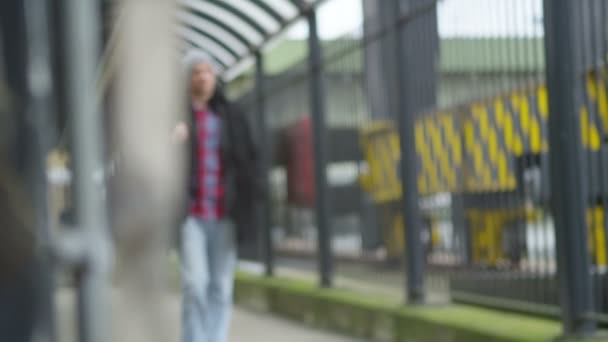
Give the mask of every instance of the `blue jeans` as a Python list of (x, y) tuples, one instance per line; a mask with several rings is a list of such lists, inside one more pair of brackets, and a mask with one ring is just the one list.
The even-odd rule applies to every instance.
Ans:
[(233, 225), (228, 221), (206, 221), (190, 216), (182, 226), (181, 258), (183, 293), (183, 311), (182, 324), (183, 342), (227, 342), (231, 315), (234, 274), (237, 260)]

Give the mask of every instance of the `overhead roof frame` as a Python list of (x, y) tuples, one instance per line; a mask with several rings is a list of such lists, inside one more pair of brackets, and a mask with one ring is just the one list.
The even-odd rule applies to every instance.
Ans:
[(179, 0), (180, 7), (178, 16), (181, 27), (180, 34), (189, 45), (202, 50), (213, 58), (216, 62), (222, 73), (228, 72), (244, 60), (256, 54), (270, 41), (324, 0)]

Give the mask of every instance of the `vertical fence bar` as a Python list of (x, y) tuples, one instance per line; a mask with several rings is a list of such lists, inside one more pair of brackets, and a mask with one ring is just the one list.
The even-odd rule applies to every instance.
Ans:
[(318, 34), (316, 10), (312, 8), (308, 14), (309, 38), (309, 65), (311, 74), (310, 87), (311, 111), (313, 126), (316, 189), (315, 198), (317, 217), (318, 242), (320, 275), (320, 282), (322, 287), (330, 287), (332, 283), (333, 263), (331, 251), (330, 212), (328, 194), (329, 196), (326, 173), (327, 159), (327, 140), (325, 108), (326, 104), (324, 78), (322, 63), (322, 52)]
[[(0, 62), (0, 77), (5, 87), (21, 98), (26, 98), (27, 91), (26, 72), (26, 49), (27, 41), (26, 36), (24, 6), (23, 1), (0, 1), (0, 37), (1, 41)], [(14, 340), (26, 340), (30, 338), (34, 322), (35, 308), (33, 287), (34, 277), (28, 275), (20, 277), (15, 282), (14, 289), (27, 289), (19, 292), (5, 290), (0, 295), (0, 333), (5, 339)], [(9, 108), (6, 115), (8, 120), (2, 120), (3, 125), (7, 123), (12, 119), (12, 127), (15, 131), (14, 136), (11, 140), (4, 138), (0, 146), (1, 150), (0, 157), (5, 164), (1, 168), (11, 169), (22, 178), (26, 170), (25, 151), (27, 141), (25, 129), (25, 107), (19, 103), (19, 107)], [(3, 218), (3, 241), (10, 241), (10, 236), (18, 230), (10, 231), (17, 224), (11, 219)], [(0, 181), (3, 186), (9, 185), (9, 181), (4, 175)], [(2, 134), (6, 134), (6, 127), (1, 127)], [(25, 255), (31, 258), (31, 251), (27, 251)], [(3, 204), (3, 213), (5, 210), (6, 204)], [(2, 244), (3, 249), (8, 245)], [(26, 213), (31, 216), (32, 211)], [(25, 178), (22, 183), (26, 183)], [(18, 264), (23, 268), (23, 264)]]
[(592, 288), (589, 270), (589, 256), (587, 248), (587, 236), (585, 216), (585, 199), (583, 179), (583, 159), (579, 114), (583, 91), (582, 74), (579, 52), (575, 45), (578, 39), (577, 33), (581, 24), (578, 20), (579, 2), (567, 0), (544, 0), (544, 21), (546, 32), (545, 42), (550, 115), (549, 120), (550, 166), (551, 170), (552, 208), (555, 221), (559, 287), (564, 331), (566, 335), (590, 335), (594, 333), (595, 323), (585, 316), (593, 310)]
[(262, 53), (258, 51), (255, 56), (256, 60), (256, 82), (255, 86), (256, 96), (256, 111), (258, 124), (260, 156), (261, 165), (260, 170), (263, 183), (264, 198), (260, 214), (260, 221), (263, 237), (263, 258), (266, 276), (273, 276), (274, 272), (274, 260), (272, 240), (271, 221), (271, 213), (270, 190), (269, 180), (270, 162), (270, 154), (268, 140), (267, 136), (268, 132), (265, 108), (265, 102), (264, 61)]
[[(601, 202), (600, 203), (603, 212), (602, 231), (604, 236), (608, 236), (608, 209), (608, 183), (604, 178), (608, 170), (608, 166), (606, 162), (608, 142), (606, 128), (604, 128), (604, 135), (602, 145), (600, 149), (599, 166), (599, 177), (601, 186), (600, 195)], [(608, 50), (608, 25), (598, 26), (598, 56), (607, 56)], [(605, 59), (596, 61), (596, 82), (598, 89), (606, 89), (606, 64), (608, 61)], [(608, 18), (607, 15), (608, 3), (602, 0), (597, 7), (599, 13), (598, 24), (605, 23)], [(606, 275), (605, 270), (607, 265), (603, 265), (599, 268), (600, 288), (595, 290), (602, 292), (606, 290)], [(605, 293), (600, 303), (601, 307), (600, 314), (608, 314), (608, 300)], [(608, 244), (605, 240), (601, 248), (608, 249)]]
[[(410, 67), (406, 71), (404, 59), (404, 39), (411, 38), (402, 32), (408, 28), (402, 28), (399, 22), (401, 11), (400, 0), (393, 0), (393, 21), (395, 25), (394, 43), (395, 49), (395, 73), (396, 79), (395, 88), (398, 126), (401, 156), (401, 161), (399, 166), (402, 183), (402, 209), (404, 217), (405, 229), (406, 282), (408, 302), (414, 304), (424, 302), (424, 254), (421, 236), (421, 219), (419, 209), (419, 202), (416, 178), (416, 157), (414, 133), (415, 112), (412, 102), (415, 80), (407, 71), (414, 70)], [(416, 31), (411, 34), (418, 34)]]
[(27, 107), (27, 122), (32, 126), (29, 130), (34, 134), (28, 138), (32, 140), (29, 150), (29, 178), (33, 188), (34, 200), (36, 215), (37, 234), (42, 248), (39, 249), (37, 279), (37, 314), (34, 330), (34, 334), (39, 337), (39, 341), (56, 341), (55, 324), (53, 315), (54, 301), (54, 288), (53, 275), (54, 269), (50, 257), (51, 237), (49, 223), (49, 215), (47, 203), (46, 158), (51, 142), (52, 131), (50, 121), (52, 115), (51, 106), (52, 88), (51, 65), (51, 54), (49, 42), (49, 1), (34, 1), (30, 0), (25, 2), (26, 27), (28, 44), (27, 73), (29, 96)]
[(95, 342), (107, 341), (108, 333), (106, 325), (107, 315), (107, 293), (109, 252), (109, 241), (107, 235), (107, 211), (101, 195), (103, 189), (94, 179), (94, 175), (102, 170), (102, 151), (101, 120), (95, 87), (96, 81), (96, 72), (100, 46), (98, 1), (89, 1), (72, 0), (66, 2), (66, 25), (65, 36), (67, 61), (70, 65), (68, 79), (69, 88), (68, 95), (69, 111), (72, 125), (76, 198), (77, 224), (84, 234), (86, 247), (88, 252), (87, 261), (80, 274), (79, 285), (80, 341)]

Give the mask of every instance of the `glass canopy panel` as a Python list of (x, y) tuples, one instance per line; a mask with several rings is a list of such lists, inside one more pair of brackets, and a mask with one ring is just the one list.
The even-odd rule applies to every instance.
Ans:
[(253, 53), (278, 37), (288, 25), (293, 24), (294, 20), (303, 15), (304, 11), (322, 0), (178, 0), (180, 11), (177, 18), (181, 27), (180, 34), (188, 44), (199, 48), (205, 51), (215, 59), (222, 68), (233, 73), (231, 69), (242, 69), (243, 62), (251, 58)]
[(249, 48), (231, 34), (218, 25), (212, 22), (187, 12), (180, 12), (178, 17), (183, 25), (190, 26), (214, 36), (228, 46), (234, 51), (241, 56), (249, 52)]
[(212, 16), (226, 25), (230, 27), (248, 40), (253, 45), (261, 45), (264, 41), (264, 36), (244, 22), (236, 15), (222, 7), (210, 2), (198, 0), (180, 0), (180, 3), (184, 5), (194, 12), (198, 12)]
[(267, 33), (272, 33), (277, 31), (281, 28), (279, 22), (269, 14), (260, 7), (255, 5), (253, 1), (245, 0), (224, 0), (223, 2), (232, 6), (256, 21), (264, 28)]
[(282, 16), (287, 19), (295, 18), (299, 13), (298, 8), (293, 5), (290, 1), (286, 0), (261, 0), (266, 4), (271, 7)]
[(202, 35), (191, 29), (187, 27), (181, 27), (179, 31), (180, 35), (185, 39), (189, 41), (204, 50), (208, 52), (212, 55), (218, 59), (226, 66), (236, 63), (236, 58), (232, 55), (223, 47), (214, 41), (207, 37)]
[(214, 56), (207, 50), (198, 46), (198, 45), (184, 38), (184, 45), (180, 50), (182, 53), (182, 57), (179, 61), (179, 63), (183, 63), (183, 57), (189, 52), (196, 49), (200, 53), (202, 53), (210, 57), (212, 63), (217, 69), (221, 73), (226, 71), (227, 67), (218, 59)]

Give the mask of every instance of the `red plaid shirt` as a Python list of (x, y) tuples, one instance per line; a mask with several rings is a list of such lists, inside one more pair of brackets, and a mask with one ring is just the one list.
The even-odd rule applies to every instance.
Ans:
[(195, 118), (197, 146), (198, 184), (197, 196), (191, 206), (190, 213), (194, 216), (199, 217), (205, 220), (218, 220), (223, 218), (225, 214), (224, 165), (220, 149), (220, 140), (222, 120), (214, 113), (207, 110), (197, 110), (195, 113)]

